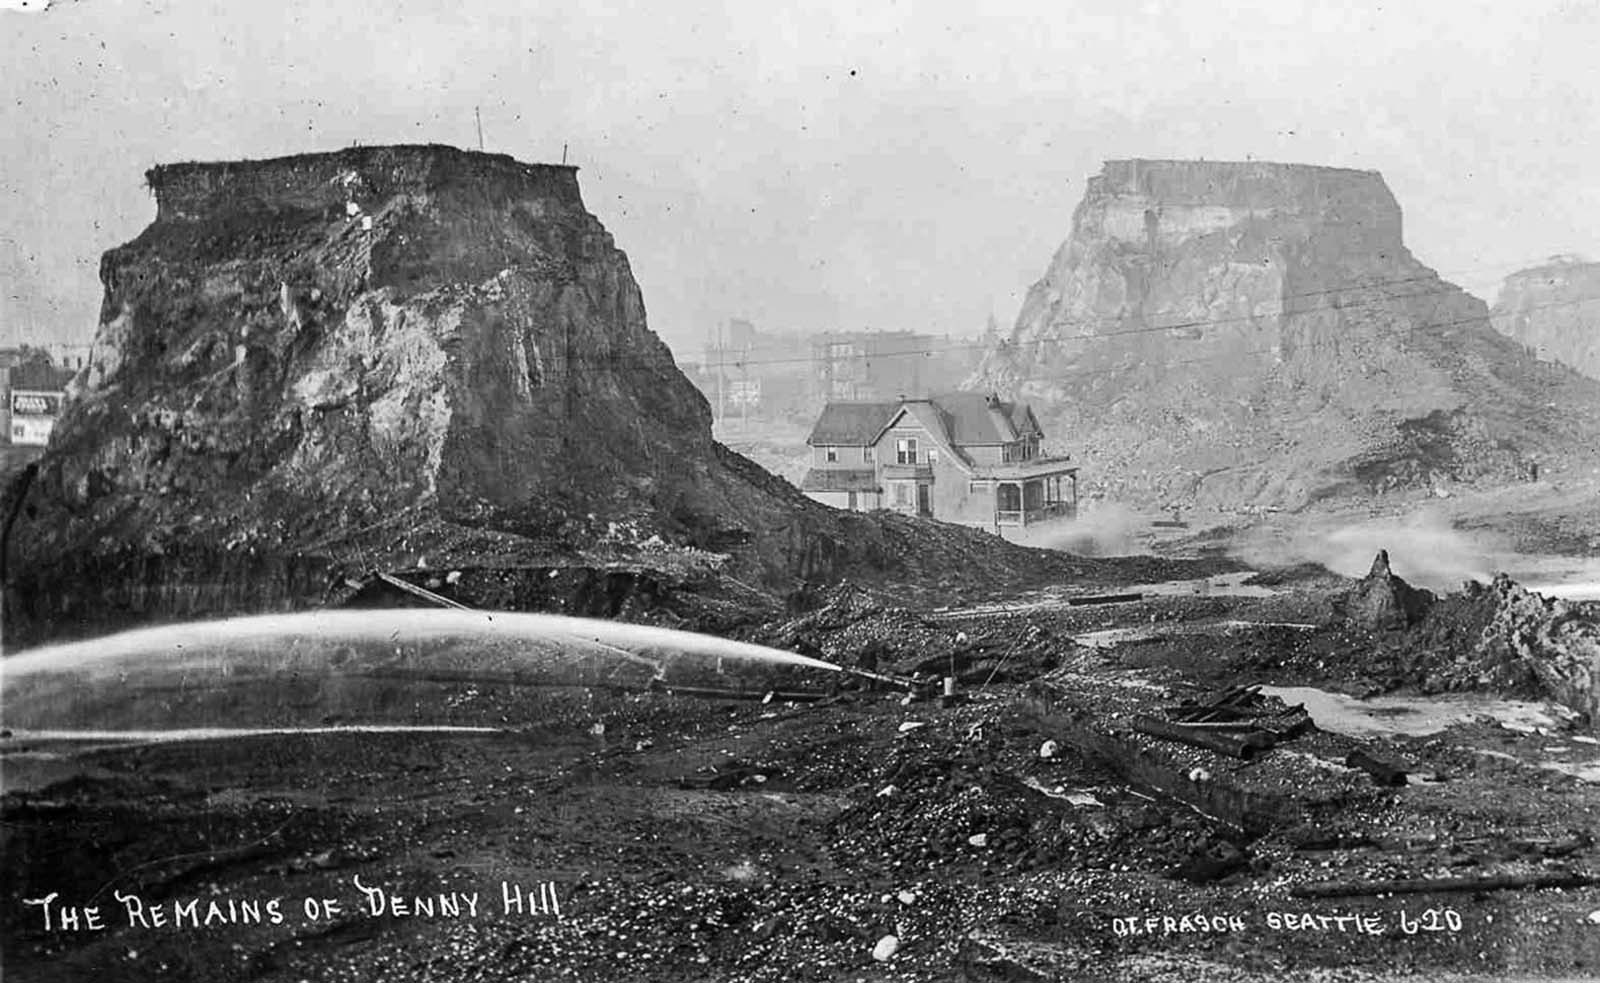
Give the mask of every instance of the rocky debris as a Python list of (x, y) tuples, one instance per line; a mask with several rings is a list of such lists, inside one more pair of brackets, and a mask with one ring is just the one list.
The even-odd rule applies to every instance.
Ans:
[[(1411, 749), (1431, 769), (1451, 760), (1468, 788), (1377, 789), (1365, 774), (1344, 775), (1310, 761), (1333, 756), (1329, 735), (1313, 733), (1247, 767), (1184, 746), (1160, 745), (1177, 769), (1207, 768), (1207, 785), (1284, 789), (1309, 801), (1332, 789), (1305, 825), (1247, 842), (1198, 812), (1086, 762), (1074, 740), (1057, 738), (1061, 754), (1039, 758), (1043, 734), (1018, 714), (1016, 688), (1000, 687), (967, 707), (905, 711), (889, 693), (796, 710), (710, 704), (652, 694), (539, 693), (502, 687), (469, 701), (483, 720), (539, 720), (530, 733), (419, 742), (375, 734), (355, 745), (328, 737), (264, 740), (221, 755), (179, 745), (104, 751), (94, 760), (119, 780), (49, 791), (72, 808), (41, 813), (8, 792), (5, 815), (25, 897), (41, 888), (89, 897), (113, 868), (145, 875), (144, 862), (165, 857), (250, 843), (280, 827), (299, 796), (317, 804), (296, 813), (316, 825), (290, 831), (283, 853), (206, 872), (194, 887), (218, 895), (344, 896), (350, 878), (483, 891), (480, 919), (348, 919), (330, 925), (239, 931), (53, 936), (8, 914), (7, 958), (29, 979), (68, 959), (95, 979), (130, 976), (122, 953), (136, 947), (152, 978), (195, 980), (241, 975), (316, 980), (716, 980), (949, 979), (973, 969), (1018, 974), (1028, 965), (1057, 978), (1120, 979), (1140, 952), (1215, 957), (1226, 972), (1183, 962), (1160, 978), (1243, 978), (1241, 966), (1293, 959), (1299, 967), (1381, 966), (1415, 957), (1429, 979), (1460, 963), (1442, 936), (1424, 946), (1396, 931), (1353, 948), (1348, 934), (1267, 931), (1265, 913), (1289, 911), (1287, 899), (1364, 883), (1554, 884), (1547, 860), (1584, 864), (1593, 842), (1570, 831), (1593, 813), (1592, 793), (1535, 794), (1548, 779), (1532, 768), (1472, 774), (1445, 755), (1469, 753), (1435, 740)], [(1073, 678), (1095, 728), (1172, 703), (1173, 694), (1111, 672)], [(1496, 896), (1495, 925), (1528, 911), (1579, 923), (1597, 905), (1591, 888)], [(503, 917), (500, 877), (554, 879), (561, 897), (560, 917)], [(247, 822), (216, 829), (219, 817), (160, 792), (165, 774), (199, 786)], [(1482, 921), (1459, 941), (1497, 970), (1527, 948), (1482, 930)], [(1238, 931), (1162, 934), (1158, 919), (1204, 913), (1239, 919)], [(1113, 931), (1113, 919), (1150, 918), (1158, 927), (1136, 937)], [(1224, 692), (1190, 700), (1194, 709), (1254, 702)], [(601, 720), (617, 744), (597, 751), (582, 736)], [(874, 946), (891, 935), (898, 943), (890, 960), (874, 959)], [(216, 794), (216, 785), (260, 790), (249, 797)], [(126, 832), (142, 821), (161, 834), (154, 840)], [(1370, 908), (1393, 920), (1394, 900)]]
[(1405, 488), (1447, 491), (1452, 483), (1522, 479), (1535, 456), (1592, 455), (1600, 428), (1600, 384), (1540, 362), (1490, 326), (1487, 307), (1413, 258), (1403, 241), (1401, 208), (1376, 172), (1258, 162), (1116, 160), (1089, 179), (1067, 238), (1025, 300), (1011, 334), (990, 350), (972, 384), (1031, 401), (1049, 433), (1072, 434), (1072, 453), (1089, 462), (1084, 493), (1158, 508), (1293, 509), (1330, 496), (1364, 495)]
[(1339, 680), (1367, 696), (1412, 687), (1425, 693), (1478, 692), (1560, 703), (1584, 726), (1593, 726), (1600, 708), (1596, 693), (1596, 673), (1600, 671), (1600, 603), (1547, 597), (1525, 589), (1502, 573), (1488, 583), (1466, 581), (1461, 591), (1438, 596), (1406, 587), (1399, 578), (1382, 575), (1382, 555), (1372, 573), (1334, 606), (1350, 617), (1315, 634), (1318, 643), (1290, 653), (1280, 664), (1302, 682), (1314, 678)]
[(810, 612), (776, 623), (769, 623), (752, 632), (752, 640), (817, 657), (843, 666), (892, 675), (936, 679), (954, 676), (961, 685), (982, 685), (1025, 680), (1056, 667), (1062, 652), (1071, 648), (1071, 639), (1055, 637), (1045, 626), (1022, 619), (984, 618), (969, 631), (898, 604), (858, 584), (846, 582), (809, 596)]
[(1391, 572), (1388, 551), (1380, 550), (1375, 558), (1369, 573), (1336, 603), (1336, 608), (1355, 623), (1370, 630), (1403, 630), (1421, 621), (1435, 602), (1435, 595), (1424, 589), (1417, 589)]
[(1525, 346), (1538, 359), (1561, 363), (1592, 378), (1600, 378), (1600, 264), (1575, 256), (1556, 256), (1543, 265), (1515, 272), (1505, 279), (1490, 314), (1495, 328)]
[[(1515, 695), (1555, 699), (1580, 714), (1591, 727), (1600, 719), (1600, 697), (1595, 673), (1600, 672), (1600, 604), (1550, 598), (1528, 591), (1503, 574), (1487, 585), (1470, 582), (1460, 595), (1450, 595), (1416, 630), (1414, 644), (1425, 651), (1424, 664), (1433, 686), (1440, 689), (1485, 689)], [(1450, 645), (1464, 634), (1471, 634), (1465, 647)]]
[(1044, 766), (1050, 783), (1103, 783), (1107, 777), (1068, 752), (1042, 765), (1001, 750), (1008, 742), (991, 728), (978, 740), (963, 740), (952, 755), (928, 752), (946, 744), (937, 736), (898, 749), (871, 782), (873, 788), (894, 788), (894, 795), (875, 795), (858, 800), (835, 818), (827, 829), (831, 852), (838, 861), (889, 871), (910, 868), (972, 867), (1019, 872), (1048, 869), (1128, 869), (1127, 865), (1178, 877), (1185, 864), (1211, 848), (1215, 832), (1195, 813), (1126, 795), (1105, 793), (1108, 802), (1088, 795), (1052, 794), (1033, 771)]

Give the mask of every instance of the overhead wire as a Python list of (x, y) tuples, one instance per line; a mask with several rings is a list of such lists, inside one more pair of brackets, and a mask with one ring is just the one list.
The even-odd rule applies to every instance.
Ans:
[[(1112, 338), (1255, 323), (1270, 318), (1306, 316), (1329, 311), (1343, 312), (1385, 307), (1400, 301), (1467, 294), (1464, 290), (1433, 273), (1411, 277), (1355, 282), (1344, 286), (1284, 295), (1282, 299), (1289, 300), (1376, 289), (1400, 284), (1437, 281), (1445, 284), (1444, 288), (1384, 294), (1369, 298), (1283, 309), (1270, 312), (1159, 323), (1144, 323), (1108, 330), (1017, 342), (1002, 338), (998, 343), (983, 341), (927, 347), (916, 347), (878, 353), (869, 357), (886, 359), (964, 353), (1035, 349), (1072, 344), (1085, 344)], [(573, 365), (620, 367), (657, 365), (676, 358), (613, 352), (571, 356)], [(745, 370), (758, 367), (815, 364), (828, 360), (814, 353), (810, 355), (733, 359), (706, 368)], [(1127, 316), (1103, 316), (1050, 322), (1054, 330), (1127, 322)], [(1489, 320), (1487, 312), (1448, 320), (1412, 324), (1413, 331), (1459, 326)], [(1580, 297), (1523, 306), (1518, 310), (1524, 312), (1590, 303), (1600, 297)], [(1192, 360), (1182, 360), (1166, 364), (1186, 364)], [(1227, 353), (1227, 358), (1240, 353)]]

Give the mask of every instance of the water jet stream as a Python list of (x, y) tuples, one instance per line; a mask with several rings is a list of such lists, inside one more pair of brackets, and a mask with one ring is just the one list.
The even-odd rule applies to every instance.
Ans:
[(675, 675), (680, 683), (755, 671), (841, 671), (837, 665), (768, 647), (674, 629), (548, 614), (452, 609), (392, 609), (379, 611), (339, 610), (263, 615), (145, 628), (96, 639), (41, 647), (0, 659), (0, 719), (13, 730), (57, 731), (69, 728), (100, 731), (303, 727), (320, 724), (403, 725), (474, 723), (473, 708), (456, 706), (463, 684), (589, 686), (621, 682), (640, 688)]

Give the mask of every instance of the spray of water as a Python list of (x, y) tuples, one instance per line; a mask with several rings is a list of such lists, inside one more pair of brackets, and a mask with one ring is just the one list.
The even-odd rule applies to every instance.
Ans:
[(32, 731), (69, 728), (112, 730), (159, 727), (304, 727), (333, 719), (366, 724), (435, 724), (460, 721), (466, 712), (450, 702), (463, 687), (486, 683), (642, 686), (652, 680), (786, 669), (838, 670), (834, 664), (762, 646), (666, 628), (543, 614), (422, 609), (378, 611), (323, 611), (238, 618), (141, 629), (94, 640), (37, 648), (0, 661), (0, 714), (8, 727)]
[(508, 641), (560, 646), (587, 642), (620, 650), (655, 649), (837, 671), (837, 665), (772, 648), (675, 629), (548, 614), (440, 609), (397, 609), (381, 611), (322, 611), (254, 616), (138, 629), (103, 638), (36, 648), (4, 660), (2, 678), (20, 679), (36, 673), (113, 667), (125, 659), (158, 660), (171, 667), (193, 662), (203, 665), (221, 651), (277, 646), (303, 639), (324, 643), (394, 641), (414, 643), (459, 638), (490, 642)]

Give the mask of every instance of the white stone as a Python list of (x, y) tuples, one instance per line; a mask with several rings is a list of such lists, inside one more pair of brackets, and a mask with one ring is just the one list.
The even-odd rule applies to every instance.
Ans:
[(886, 935), (878, 941), (872, 952), (873, 958), (880, 962), (885, 962), (892, 958), (898, 950), (899, 944), (898, 938), (893, 935)]

